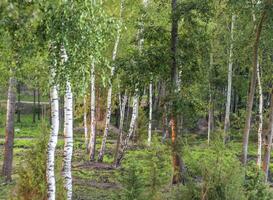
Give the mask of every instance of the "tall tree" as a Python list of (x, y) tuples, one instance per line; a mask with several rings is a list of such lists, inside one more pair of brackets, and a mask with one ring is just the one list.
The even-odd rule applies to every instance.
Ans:
[[(64, 124), (64, 152), (63, 165), (63, 169), (64, 187), (66, 191), (66, 194), (67, 200), (71, 200), (72, 198), (72, 176), (71, 167), (72, 163), (73, 145), (73, 96), (71, 88), (71, 84), (68, 77), (67, 78), (66, 85), (66, 89), (64, 97), (64, 107), (65, 111)], [(68, 57), (64, 46), (62, 46), (61, 53), (61, 55), (63, 62), (62, 64), (65, 65), (68, 59)]]
[[(105, 126), (104, 133), (100, 150), (98, 157), (98, 161), (101, 162), (103, 161), (104, 154), (106, 146), (106, 142), (109, 131), (109, 128), (111, 116), (112, 98), (112, 78), (114, 74), (115, 68), (113, 65), (111, 68), (110, 82), (109, 80), (109, 87), (107, 95), (107, 112), (105, 122)], [(112, 56), (112, 61), (115, 61), (117, 56), (117, 52), (120, 40), (122, 21), (122, 15), (124, 7), (124, 0), (121, 0), (120, 3), (120, 24), (117, 31), (116, 41), (115, 42), (113, 51)]]
[(90, 161), (94, 161), (95, 159), (95, 155), (96, 137), (96, 121), (95, 117), (96, 117), (95, 113), (96, 109), (95, 104), (95, 65), (94, 61), (91, 65), (91, 87), (90, 85), (91, 91), (91, 102), (90, 100), (91, 106), (91, 110), (90, 131), (89, 151), (90, 155)]
[(242, 159), (243, 166), (244, 165), (246, 165), (247, 161), (248, 147), (249, 135), (251, 123), (252, 111), (254, 97), (256, 85), (257, 77), (258, 54), (259, 44), (261, 34), (264, 22), (265, 22), (267, 15), (267, 8), (265, 8), (262, 12), (260, 20), (258, 25), (256, 29), (256, 34), (254, 42), (253, 51), (253, 59), (252, 63), (253, 67), (252, 72), (250, 86), (248, 97), (246, 113), (246, 118), (243, 139)]
[(13, 156), (13, 152), (14, 134), (14, 127), (15, 119), (14, 121), (16, 98), (16, 82), (15, 78), (11, 77), (9, 80), (9, 85), (8, 94), (7, 105), (6, 124), (6, 134), (4, 148), (4, 158), (3, 163), (2, 174), (5, 178), (6, 181), (11, 181)]
[[(47, 151), (47, 165), (46, 169), (47, 185), (47, 194), (48, 200), (55, 200), (56, 187), (55, 172), (55, 152), (58, 138), (59, 128), (59, 101), (58, 90), (58, 86), (52, 83), (52, 85), (50, 91), (51, 111), (51, 128)], [(54, 70), (52, 70), (52, 80), (54, 80), (55, 74)]]
[(234, 31), (235, 15), (233, 14), (232, 16), (230, 32), (230, 39), (231, 37), (229, 53), (228, 72), (228, 81), (226, 105), (225, 117), (224, 126), (224, 132), (225, 134), (224, 141), (225, 143), (228, 139), (228, 131), (230, 124), (230, 116), (231, 98), (232, 83), (233, 65), (233, 49), (234, 43), (233, 45), (234, 35)]
[[(177, 0), (172, 0), (171, 5), (172, 11), (172, 15), (171, 36), (171, 87), (171, 91), (170, 91), (173, 97), (173, 99), (176, 95), (178, 91), (179, 85), (177, 61), (177, 56), (178, 34), (178, 22), (177, 9), (178, 5), (177, 4)], [(178, 154), (176, 145), (177, 143), (177, 115), (175, 109), (175, 104), (176, 102), (174, 100), (170, 103), (172, 104), (171, 117), (170, 119), (172, 144), (172, 154), (173, 170), (173, 174), (172, 183), (175, 184), (181, 183), (182, 179), (182, 163), (179, 154)]]

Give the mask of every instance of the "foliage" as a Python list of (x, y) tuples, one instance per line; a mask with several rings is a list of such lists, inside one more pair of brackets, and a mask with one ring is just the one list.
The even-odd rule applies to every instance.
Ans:
[(161, 197), (161, 190), (163, 186), (169, 183), (171, 178), (170, 175), (171, 168), (169, 155), (170, 153), (163, 144), (162, 145), (157, 137), (153, 138), (154, 143), (150, 148), (129, 152), (126, 156), (123, 162), (123, 166), (121, 170), (121, 175), (119, 176), (119, 180), (124, 188), (122, 197), (129, 200), (136, 199), (157, 199)]
[(261, 170), (257, 170), (256, 164), (255, 162), (251, 162), (247, 167), (246, 176), (245, 186), (247, 198), (249, 200), (269, 200), (273, 198), (273, 193), (269, 187), (268, 184), (265, 183), (264, 176), (264, 172)]
[[(187, 168), (188, 169), (187, 174), (188, 183), (177, 190), (174, 194), (174, 199), (201, 199), (210, 199), (221, 200), (225, 199), (240, 200), (245, 199), (244, 190), (244, 182), (243, 169), (240, 164), (237, 158), (235, 153), (229, 149), (223, 146), (222, 141), (216, 141), (208, 147), (196, 147), (192, 150), (190, 147), (186, 147), (184, 151), (184, 157)], [(177, 191), (181, 197), (179, 198)]]
[[(11, 199), (26, 200), (36, 200), (47, 199), (46, 188), (46, 164), (47, 152), (46, 154), (48, 140), (47, 135), (48, 131), (45, 123), (43, 123), (40, 128), (41, 133), (40, 138), (36, 141), (31, 150), (27, 151), (24, 159), (23, 163), (18, 170), (19, 177), (14, 191), (11, 195)], [(61, 183), (62, 182), (60, 176), (57, 174), (60, 174), (60, 170), (57, 170), (56, 176), (57, 190), (57, 199), (63, 199), (65, 193)], [(60, 169), (60, 159), (57, 159), (57, 168)]]

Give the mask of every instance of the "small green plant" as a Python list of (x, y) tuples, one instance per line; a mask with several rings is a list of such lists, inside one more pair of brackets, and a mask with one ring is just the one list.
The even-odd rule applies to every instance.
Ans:
[(246, 171), (246, 175), (245, 186), (247, 198), (249, 200), (269, 200), (273, 199), (273, 192), (271, 191), (270, 190), (268, 183), (267, 185), (264, 179), (265, 178), (264, 173), (262, 170), (257, 170), (256, 164), (257, 163), (253, 162), (249, 164)]

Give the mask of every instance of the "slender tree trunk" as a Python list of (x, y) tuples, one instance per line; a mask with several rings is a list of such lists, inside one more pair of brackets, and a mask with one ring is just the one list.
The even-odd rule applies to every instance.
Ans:
[[(172, 10), (172, 17), (171, 38), (171, 82), (172, 86), (171, 91), (171, 95), (176, 96), (178, 95), (179, 87), (180, 89), (178, 74), (177, 62), (176, 58), (177, 54), (178, 34), (178, 19), (176, 13), (177, 15), (177, 0), (172, 0), (171, 4)], [(172, 139), (172, 144), (173, 172), (173, 176), (172, 183), (175, 184), (181, 183), (183, 179), (182, 176), (182, 163), (183, 163), (179, 156), (176, 145), (177, 141), (177, 119), (175, 105), (175, 101), (172, 100), (171, 105), (172, 105), (171, 116)]]
[(273, 135), (273, 88), (272, 86), (271, 97), (271, 102), (269, 115), (269, 127), (268, 131), (269, 131), (267, 139), (265, 146), (265, 151), (263, 163), (263, 169), (265, 173), (265, 181), (267, 181), (268, 177), (270, 161), (271, 151)]
[(96, 128), (95, 109), (96, 111), (95, 104), (95, 63), (93, 62), (91, 66), (91, 114), (90, 135), (89, 147), (90, 155), (90, 161), (94, 161), (95, 159), (95, 155), (96, 137)]
[(38, 88), (37, 92), (38, 100), (38, 108), (37, 112), (38, 116), (38, 120), (42, 119), (41, 118), (41, 108), (40, 95), (41, 97), (40, 93), (40, 89)]
[(16, 96), (16, 82), (15, 78), (11, 77), (9, 80), (8, 96), (7, 103), (6, 125), (6, 132), (4, 148), (4, 158), (3, 162), (2, 175), (5, 179), (6, 182), (10, 182), (12, 179), (11, 174), (12, 176), (12, 170), (13, 154), (14, 134), (15, 116)]
[(257, 159), (257, 165), (259, 169), (261, 168), (262, 152), (262, 139), (263, 121), (263, 96), (261, 80), (260, 69), (259, 63), (258, 61), (257, 72), (257, 77), (259, 93), (259, 119), (258, 136), (258, 142)]
[[(112, 94), (112, 80), (111, 80), (114, 74), (115, 69), (114, 65), (111, 69), (110, 85), (108, 90), (107, 101), (107, 112), (106, 116), (104, 133), (100, 150), (98, 157), (98, 161), (101, 162), (103, 161), (106, 145), (106, 141), (108, 136), (109, 131), (109, 127), (111, 118), (111, 114), (112, 100), (111, 102)], [(112, 57), (112, 61), (115, 61), (116, 59), (117, 52), (120, 39), (120, 37), (121, 27), (120, 27), (117, 32), (117, 36), (114, 47)], [(122, 0), (120, 6), (120, 18), (122, 22), (121, 16), (122, 18), (123, 6), (123, 0)]]
[(118, 151), (120, 147), (120, 144), (123, 139), (123, 126), (124, 122), (125, 110), (128, 98), (128, 97), (125, 92), (123, 98), (121, 103), (120, 101), (120, 115), (119, 130), (119, 134), (117, 138), (117, 142), (114, 158), (114, 163), (118, 162), (117, 161)]
[(208, 144), (210, 144), (211, 127), (212, 121), (212, 114), (213, 116), (212, 107), (212, 98), (211, 91), (209, 88), (209, 104), (208, 119), (208, 134), (207, 132), (208, 139), (207, 137), (208, 141)]
[[(208, 144), (210, 144), (210, 137), (212, 129), (213, 112), (213, 108), (212, 95), (211, 85), (210, 81), (211, 82), (210, 78), (209, 79), (209, 101), (208, 116), (208, 135), (207, 133), (208, 137)], [(211, 74), (211, 72), (213, 65), (213, 53), (211, 53), (210, 56), (210, 63), (209, 74), (210, 72)], [(209, 77), (210, 77), (210, 73), (209, 75)]]
[(128, 100), (128, 102), (126, 114), (126, 130), (129, 129), (129, 121), (130, 109), (130, 105), (131, 99), (129, 95)]
[(22, 83), (18, 82), (17, 87), (17, 95), (18, 93), (17, 99), (18, 97), (17, 104), (17, 122), (20, 123), (21, 121), (21, 84)]
[(234, 35), (234, 31), (235, 15), (232, 15), (231, 28), (230, 32), (231, 36), (230, 46), (229, 53), (229, 57), (228, 74), (228, 82), (227, 93), (226, 98), (227, 96), (226, 103), (226, 108), (224, 126), (224, 132), (225, 134), (224, 139), (224, 143), (225, 143), (229, 140), (228, 137), (228, 132), (230, 125), (230, 116), (231, 98), (232, 83), (233, 67), (233, 45)]
[(259, 24), (258, 24), (256, 32), (256, 36), (253, 48), (253, 67), (251, 81), (250, 90), (249, 92), (247, 105), (245, 126), (244, 130), (243, 141), (242, 158), (242, 162), (244, 166), (247, 164), (248, 145), (249, 135), (251, 123), (252, 112), (254, 95), (255, 93), (256, 84), (257, 74), (258, 54), (259, 44), (260, 37), (264, 21), (265, 21), (267, 13), (266, 10), (264, 10), (261, 17)]
[(87, 118), (87, 109), (86, 98), (87, 98), (85, 94), (84, 99), (84, 103), (83, 101), (84, 107), (84, 129), (85, 141), (85, 145), (86, 151), (88, 154), (88, 138), (89, 140), (88, 133)]
[(73, 95), (71, 90), (71, 86), (69, 81), (67, 81), (66, 86), (66, 90), (64, 99), (65, 109), (65, 117), (64, 124), (65, 122), (64, 137), (64, 152), (63, 167), (64, 187), (66, 191), (67, 200), (71, 200), (72, 198), (72, 180), (71, 167), (72, 163), (73, 145)]
[(150, 81), (149, 88), (149, 117), (148, 132), (148, 146), (152, 145), (151, 144), (152, 134), (152, 120), (153, 104), (153, 100), (152, 102), (153, 96), (152, 98), (153, 90), (153, 86), (152, 81)]
[(33, 123), (37, 122), (36, 121), (36, 89), (34, 89), (33, 92)]
[(115, 165), (116, 167), (119, 166), (124, 156), (125, 151), (127, 150), (129, 141), (133, 134), (133, 130), (134, 131), (137, 118), (137, 113), (139, 101), (138, 91), (136, 91), (136, 92), (133, 99), (133, 109), (132, 116), (130, 124), (130, 127), (127, 135), (124, 141), (122, 142), (121, 143), (121, 148), (119, 150), (117, 158)]
[(47, 156), (47, 166), (46, 170), (47, 184), (47, 194), (48, 200), (55, 200), (55, 193), (56, 189), (55, 182), (55, 172), (54, 174), (55, 166), (55, 151), (57, 143), (58, 138), (59, 126), (59, 100), (57, 86), (53, 85), (50, 90), (51, 111), (51, 125), (50, 138), (48, 143)]

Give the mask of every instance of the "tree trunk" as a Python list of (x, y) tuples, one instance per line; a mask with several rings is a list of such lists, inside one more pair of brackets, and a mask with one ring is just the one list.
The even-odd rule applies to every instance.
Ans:
[[(180, 87), (179, 83), (177, 63), (176, 57), (177, 55), (178, 33), (178, 19), (176, 13), (177, 15), (177, 0), (172, 0), (171, 4), (172, 10), (172, 17), (171, 38), (171, 82), (172, 86), (171, 91), (171, 95), (176, 96), (178, 96), (178, 92)], [(177, 132), (176, 128), (177, 124), (177, 120), (175, 104), (176, 103), (173, 99), (171, 102), (172, 107), (171, 114), (172, 139), (172, 143), (173, 171), (173, 176), (172, 183), (175, 184), (181, 183), (183, 179), (182, 178), (182, 161), (179, 156), (176, 145), (177, 141)]]
[(132, 119), (131, 117), (130, 127), (127, 136), (124, 141), (121, 141), (121, 148), (119, 150), (117, 158), (115, 165), (116, 167), (119, 166), (124, 156), (124, 154), (128, 147), (128, 143), (133, 134), (133, 130), (134, 131), (137, 118), (137, 114), (139, 101), (138, 91), (136, 91), (136, 92), (133, 99), (133, 106)]
[(90, 161), (94, 161), (95, 159), (95, 155), (96, 137), (96, 128), (95, 109), (96, 109), (95, 106), (95, 65), (94, 61), (91, 65), (91, 114), (90, 135), (89, 147), (90, 155)]
[(150, 81), (149, 88), (149, 117), (148, 132), (148, 146), (152, 145), (151, 144), (152, 134), (152, 118), (153, 104), (153, 100), (152, 102), (153, 96), (152, 98), (153, 90), (153, 86), (152, 81)]
[(18, 82), (17, 87), (17, 95), (18, 93), (17, 99), (18, 97), (17, 104), (17, 122), (20, 123), (21, 121), (21, 84), (22, 83)]
[(57, 143), (58, 138), (59, 126), (59, 100), (57, 86), (53, 85), (50, 90), (51, 111), (51, 125), (50, 138), (48, 143), (47, 156), (47, 166), (46, 170), (47, 184), (47, 194), (48, 200), (55, 200), (55, 193), (56, 189), (55, 182), (55, 172), (54, 174), (55, 166), (55, 151)]
[(265, 181), (267, 181), (268, 177), (270, 161), (271, 151), (273, 135), (273, 88), (272, 86), (271, 97), (271, 102), (269, 116), (269, 127), (268, 131), (269, 131), (267, 139), (265, 146), (265, 151), (263, 163), (263, 169), (265, 173)]
[(8, 96), (7, 103), (6, 125), (6, 131), (4, 149), (4, 157), (3, 162), (2, 175), (5, 179), (6, 182), (10, 182), (12, 179), (11, 174), (12, 176), (12, 170), (13, 154), (14, 134), (15, 116), (16, 96), (16, 82), (15, 78), (11, 77), (9, 80)]
[(40, 89), (37, 90), (38, 102), (38, 106), (37, 113), (38, 115), (37, 116), (39, 121), (41, 118), (41, 108), (40, 95), (41, 97), (40, 93)]
[(259, 42), (262, 29), (264, 21), (265, 21), (267, 13), (266, 10), (264, 10), (261, 17), (259, 24), (258, 24), (256, 32), (256, 36), (253, 48), (253, 67), (251, 81), (250, 90), (248, 96), (248, 100), (247, 105), (245, 126), (244, 130), (243, 141), (242, 158), (242, 162), (244, 166), (247, 164), (248, 145), (249, 135), (251, 123), (252, 112), (254, 95), (255, 93), (256, 84), (257, 74), (258, 54)]
[(37, 122), (36, 121), (36, 89), (34, 89), (33, 92), (33, 123)]
[(231, 32), (231, 37), (229, 55), (228, 73), (228, 84), (227, 91), (226, 108), (224, 126), (224, 132), (225, 134), (224, 139), (224, 143), (225, 143), (229, 140), (228, 137), (228, 132), (230, 125), (230, 116), (231, 98), (232, 83), (233, 65), (233, 45), (234, 35), (234, 31), (235, 15), (232, 15), (231, 27), (230, 34)]
[[(112, 94), (112, 78), (114, 74), (115, 68), (116, 67), (112, 66), (111, 71), (110, 81), (110, 85), (108, 90), (107, 101), (107, 112), (106, 116), (104, 133), (100, 150), (98, 157), (98, 161), (101, 162), (103, 161), (106, 145), (106, 141), (108, 136), (109, 131), (109, 127), (111, 118), (111, 114), (112, 100), (111, 102)], [(120, 36), (121, 28), (120, 26), (117, 32), (117, 36), (114, 47), (112, 57), (112, 61), (115, 61), (116, 59), (117, 52), (120, 39)], [(121, 1), (120, 8), (120, 20), (122, 15), (123, 9), (123, 1)]]
[(84, 103), (83, 101), (84, 107), (84, 129), (85, 141), (85, 145), (86, 151), (88, 154), (88, 138), (89, 140), (88, 136), (88, 132), (87, 119), (87, 111), (86, 98), (87, 98), (85, 94), (84, 99)]
[(71, 86), (69, 81), (67, 81), (66, 86), (66, 90), (64, 100), (65, 108), (65, 117), (64, 124), (65, 122), (64, 137), (64, 152), (63, 167), (64, 187), (66, 191), (67, 200), (71, 200), (72, 198), (72, 176), (71, 171), (73, 148), (73, 95), (71, 90)]
[(212, 126), (211, 128), (212, 121), (212, 117), (213, 113), (212, 108), (212, 98), (211, 91), (209, 88), (209, 103), (208, 118), (208, 134), (207, 132), (208, 139), (207, 137), (208, 141), (207, 141), (209, 145), (210, 143), (210, 138), (211, 132)]
[(257, 77), (259, 93), (259, 118), (258, 135), (258, 142), (257, 159), (257, 165), (260, 170), (261, 167), (261, 163), (262, 157), (261, 159), (262, 153), (262, 139), (263, 121), (263, 96), (261, 80), (260, 69), (259, 63), (258, 61), (257, 72)]
[(122, 100), (122, 102), (120, 102), (120, 115), (119, 130), (119, 134), (117, 138), (117, 143), (115, 151), (114, 159), (114, 163), (118, 162), (117, 161), (118, 151), (120, 147), (120, 144), (123, 139), (123, 126), (124, 122), (125, 110), (128, 98), (128, 97), (125, 93)]

